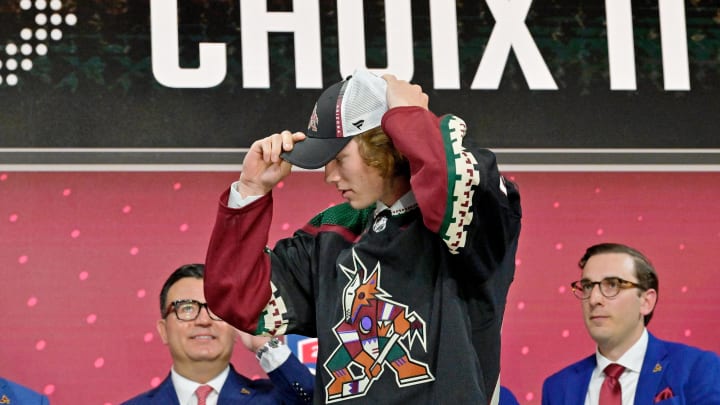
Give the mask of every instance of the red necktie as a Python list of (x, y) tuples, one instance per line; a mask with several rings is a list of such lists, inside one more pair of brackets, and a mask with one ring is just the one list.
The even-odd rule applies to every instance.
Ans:
[(626, 368), (618, 364), (610, 364), (603, 370), (606, 376), (602, 385), (599, 398), (599, 405), (622, 405), (622, 399), (621, 386), (618, 379), (625, 369)]
[(198, 405), (206, 405), (206, 400), (208, 396), (213, 390), (214, 389), (210, 386), (206, 385), (201, 385), (203, 386), (199, 386), (196, 390), (195, 393), (198, 399)]

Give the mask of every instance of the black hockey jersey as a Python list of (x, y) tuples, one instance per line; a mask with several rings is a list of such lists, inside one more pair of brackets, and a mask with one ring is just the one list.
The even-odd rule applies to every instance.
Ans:
[(383, 119), (383, 127), (395, 145), (410, 161), (412, 190), (398, 205), (376, 215), (374, 206), (360, 211), (343, 204), (324, 210), (291, 237), (279, 241), (273, 249), (265, 248), (272, 212), (272, 194), (240, 209), (228, 208), (223, 197), (207, 255), (205, 293), (215, 313), (241, 330), (274, 335), (292, 333), (319, 337), (315, 403), (488, 404), (497, 383), (500, 369), (500, 330), (509, 286), (513, 280), (521, 214), (519, 194), (514, 184), (500, 176), (493, 152), (461, 144), (466, 129), (461, 119), (450, 115), (439, 118), (419, 107), (403, 107), (390, 110)]

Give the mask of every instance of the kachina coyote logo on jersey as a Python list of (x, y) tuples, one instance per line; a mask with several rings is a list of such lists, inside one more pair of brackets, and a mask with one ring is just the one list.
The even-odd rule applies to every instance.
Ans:
[(371, 388), (373, 382), (381, 378), (393, 378), (383, 372), (390, 369), (393, 373), (398, 387), (402, 387), (429, 382), (435, 380), (426, 364), (413, 359), (410, 354), (410, 349), (414, 343), (419, 343), (425, 351), (425, 322), (414, 311), (410, 312), (407, 306), (391, 300), (391, 296), (380, 287), (381, 275), (381, 267), (379, 261), (371, 273), (353, 251), (354, 270), (340, 266), (350, 280), (344, 289), (343, 300), (344, 319), (337, 324), (333, 330), (340, 344), (323, 366), (331, 376), (331, 381), (326, 387), (326, 397), (328, 403), (341, 401), (364, 396)]
[(63, 0), (19, 0), (18, 6), (24, 15), (32, 15), (33, 23), (21, 28), (17, 38), (7, 39), (5, 44), (0, 46), (0, 87), (7, 86), (15, 86), (18, 82), (18, 70), (29, 71), (34, 67), (34, 59), (46, 56), (50, 43), (60, 41), (63, 36), (62, 25), (74, 26), (77, 22), (77, 18), (74, 13), (63, 10)]

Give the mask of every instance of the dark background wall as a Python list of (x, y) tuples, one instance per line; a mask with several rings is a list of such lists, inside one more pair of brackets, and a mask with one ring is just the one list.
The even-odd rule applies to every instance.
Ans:
[[(367, 66), (382, 73), (389, 63), (386, 35), (398, 29), (386, 24), (385, 1), (364, 1), (365, 49), (339, 49), (337, 2), (324, 0), (309, 0), (318, 7), (319, 44), (300, 43), (296, 49), (291, 32), (269, 33), (269, 88), (249, 88), (242, 70), (260, 66), (260, 55), (250, 55), (244, 67), (240, 1), (225, 0), (187, 0), (177, 2), (179, 65), (187, 69), (198, 69), (200, 42), (225, 44), (227, 73), (219, 85), (208, 88), (171, 88), (161, 85), (153, 74), (150, 13), (151, 0), (99, 0), (85, 2), (63, 1), (59, 11), (22, 9), (12, 0), (0, 12), (0, 30), (12, 44), (46, 45), (48, 53), (8, 56), (4, 59), (31, 59), (32, 69), (1, 67), (0, 148), (246, 148), (257, 138), (283, 128), (303, 131), (320, 88), (341, 79), (339, 52), (362, 54)], [(502, 79), (494, 89), (471, 89), (480, 64), (493, 34), (510, 41), (511, 35), (494, 32), (499, 25), (490, 6), (500, 1), (438, 1), (455, 6), (457, 25), (456, 43), (435, 45), (457, 47), (457, 60), (449, 60), (441, 66), (457, 65), (458, 89), (442, 89), (434, 80), (430, 1), (411, 2), (412, 24), (412, 65), (408, 79), (423, 85), (430, 96), (432, 109), (439, 113), (453, 112), (468, 121), (471, 136), (494, 148), (692, 148), (711, 149), (720, 147), (716, 124), (720, 86), (720, 30), (716, 2), (705, 0), (686, 2), (683, 15), (676, 15), (673, 22), (685, 29), (687, 53), (677, 52), (663, 55), (674, 61), (686, 58), (689, 86), (686, 90), (666, 89), (658, 1), (632, 1), (632, 40), (636, 86), (631, 90), (611, 90), (607, 28), (608, 17), (618, 22), (622, 16), (608, 16), (603, 2), (592, 3), (568, 0), (535, 0), (526, 14), (513, 15), (521, 32), (526, 26), (531, 43), (538, 48), (540, 63), (549, 73), (557, 89), (538, 90), (530, 84), (513, 47), (501, 61)], [(322, 77), (316, 88), (298, 88), (296, 81), (296, 56), (309, 51), (314, 44), (320, 47), (322, 59), (312, 69), (321, 69)], [(104, 158), (31, 153), (27, 150), (15, 151), (23, 155), (0, 154), (8, 163), (87, 162)], [(61, 39), (21, 39), (21, 28), (62, 30)], [(267, 1), (270, 13), (292, 13), (292, 1)], [(227, 163), (230, 159), (220, 153), (208, 153), (199, 159), (204, 163)], [(62, 23), (40, 25), (35, 21), (38, 14), (62, 16)], [(153, 163), (163, 160), (148, 153), (136, 160)], [(7, 77), (15, 74), (18, 83), (9, 86)], [(73, 16), (77, 22), (69, 26), (67, 16)], [(655, 161), (668, 161), (668, 157), (656, 156)], [(547, 160), (568, 160), (558, 156)]]

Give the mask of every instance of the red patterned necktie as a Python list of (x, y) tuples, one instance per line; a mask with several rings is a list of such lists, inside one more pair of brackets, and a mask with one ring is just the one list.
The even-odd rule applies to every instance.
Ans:
[(198, 399), (198, 405), (206, 405), (206, 400), (208, 396), (213, 390), (212, 386), (206, 385), (201, 385), (203, 386), (199, 386), (196, 390), (195, 393)]
[(625, 369), (626, 368), (618, 364), (610, 364), (603, 370), (606, 376), (601, 387), (599, 401), (599, 405), (622, 405), (622, 397), (621, 386), (618, 379)]

